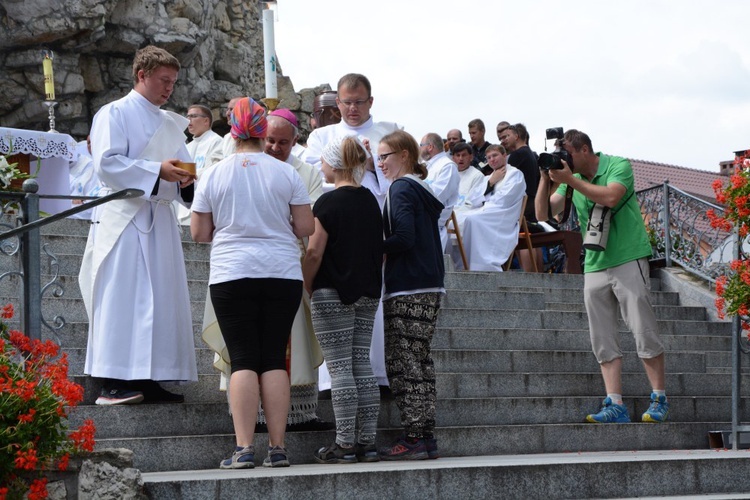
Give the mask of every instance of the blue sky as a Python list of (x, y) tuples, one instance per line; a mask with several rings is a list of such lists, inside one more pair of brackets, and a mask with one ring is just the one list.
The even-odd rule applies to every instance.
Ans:
[(444, 136), (450, 128), (459, 128), (467, 136), (467, 123), (477, 117), (486, 123), (488, 141), (498, 142), (493, 130), (498, 121), (523, 122), (530, 131), (532, 150), (544, 151), (544, 129), (558, 126), (583, 130), (591, 136), (595, 149), (627, 157), (718, 172), (719, 161), (732, 159), (734, 150), (750, 148), (750, 45), (742, 27), (750, 18), (750, 2), (738, 0), (665, 0), (614, 2), (586, 0), (447, 1), (429, 0), (363, 2), (338, 0), (279, 0), (276, 25), (276, 51), (285, 75), (291, 77), (296, 90), (328, 82), (334, 88), (339, 77), (348, 72), (364, 73), (372, 81), (374, 101), (372, 113), (376, 120), (396, 121), (417, 138), (434, 131)]

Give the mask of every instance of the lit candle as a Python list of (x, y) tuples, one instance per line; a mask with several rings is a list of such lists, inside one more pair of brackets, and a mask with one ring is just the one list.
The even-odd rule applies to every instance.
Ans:
[(44, 51), (43, 68), (44, 79), (45, 95), (45, 99), (48, 101), (55, 101), (55, 95), (54, 80), (52, 64), (52, 51)]
[(277, 91), (276, 60), (274, 36), (274, 11), (269, 8), (263, 10), (262, 16), (265, 70), (265, 89), (266, 93), (265, 97), (275, 99), (278, 97)]

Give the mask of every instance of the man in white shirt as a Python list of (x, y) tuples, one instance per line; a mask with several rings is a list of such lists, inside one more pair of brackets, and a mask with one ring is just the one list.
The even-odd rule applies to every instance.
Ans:
[[(354, 135), (369, 141), (369, 147), (374, 150), (382, 137), (389, 133), (401, 128), (396, 123), (388, 122), (375, 122), (370, 112), (373, 102), (370, 82), (364, 75), (351, 73), (344, 76), (338, 81), (336, 102), (341, 113), (342, 122), (315, 129), (308, 137), (306, 162), (320, 169), (322, 149), (334, 138)], [(382, 209), (390, 183), (376, 166), (371, 155), (366, 164), (366, 172), (361, 184), (374, 194)], [(324, 185), (324, 190), (331, 190), (333, 185)]]
[(211, 130), (212, 118), (211, 110), (205, 106), (196, 104), (189, 107), (186, 117), (189, 119), (188, 130), (193, 135), (193, 140), (187, 144), (188, 151), (196, 164), (196, 171), (199, 179), (204, 169), (209, 167), (223, 159), (222, 146), (223, 138)]
[(459, 216), (459, 221), (470, 271), (502, 271), (502, 266), (512, 255), (518, 241), (519, 227), (518, 223), (521, 213), (521, 208), (526, 187), (525, 180), (522, 172), (507, 163), (507, 154), (504, 148), (498, 145), (490, 145), (485, 152), (492, 173), (469, 194), (471, 205), (478, 208), (461, 212)]
[(445, 249), (449, 240), (445, 224), (450, 217), (454, 207), (458, 200), (460, 179), (457, 167), (448, 154), (444, 152), (442, 138), (436, 133), (427, 133), (420, 142), (420, 152), (422, 159), (427, 162), (428, 175), (425, 181), (431, 188), (434, 194), (445, 207), (441, 213), (438, 224), (442, 244)]
[(102, 107), (94, 117), (91, 131), (93, 167), (102, 184), (101, 196), (126, 188), (140, 189), (145, 193), (138, 198), (113, 201), (94, 208), (90, 230), (79, 276), (79, 282), (89, 321), (85, 374), (104, 379), (102, 393), (95, 403), (107, 405), (146, 402), (182, 402), (184, 397), (164, 390), (157, 381), (197, 381), (191, 309), (181, 239), (170, 203), (177, 198), (187, 205), (192, 201), (194, 176), (175, 165), (179, 161), (191, 161), (184, 142), (187, 119), (159, 108), (168, 101), (178, 77), (179, 61), (163, 49), (148, 45), (136, 53), (133, 65), (134, 89), (126, 96)]

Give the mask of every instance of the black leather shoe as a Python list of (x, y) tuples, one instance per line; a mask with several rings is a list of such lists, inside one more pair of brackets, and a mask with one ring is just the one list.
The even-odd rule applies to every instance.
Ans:
[(143, 380), (141, 381), (134, 381), (138, 388), (143, 394), (144, 398), (143, 403), (184, 403), (184, 396), (181, 394), (173, 393), (163, 388), (158, 382), (150, 380)]

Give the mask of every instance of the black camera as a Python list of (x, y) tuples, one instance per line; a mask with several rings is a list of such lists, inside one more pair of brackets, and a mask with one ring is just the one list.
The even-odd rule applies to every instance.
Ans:
[(555, 150), (551, 153), (541, 153), (538, 158), (538, 167), (541, 169), (546, 171), (563, 169), (562, 160), (566, 162), (571, 169), (573, 169), (573, 161), (569, 154), (562, 146), (562, 142), (564, 135), (563, 127), (555, 127), (546, 130), (546, 139), (549, 140), (555, 139)]

